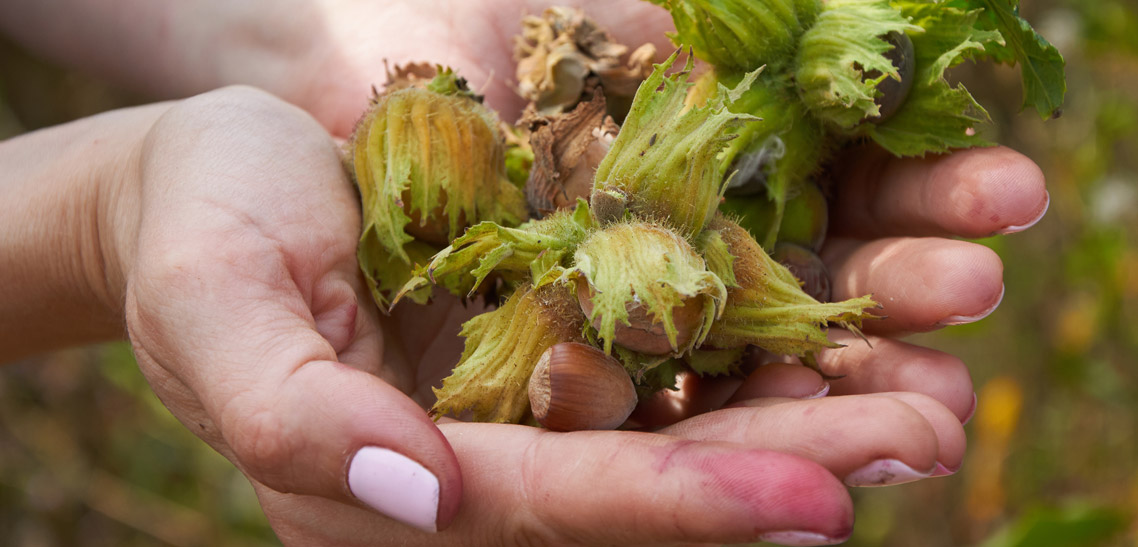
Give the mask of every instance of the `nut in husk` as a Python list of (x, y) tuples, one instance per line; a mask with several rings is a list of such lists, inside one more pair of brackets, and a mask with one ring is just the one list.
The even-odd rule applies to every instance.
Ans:
[(726, 108), (757, 78), (757, 71), (749, 74), (732, 91), (721, 86), (706, 105), (694, 107), (686, 104), (687, 91), (694, 85), (686, 80), (694, 62), (690, 57), (683, 71), (671, 76), (664, 76), (679, 54), (678, 49), (646, 79), (637, 92), (631, 109), (609, 151), (597, 169), (591, 199), (595, 208), (601, 209), (600, 198), (619, 194), (627, 197), (627, 209), (641, 217), (659, 219), (685, 237), (691, 237), (700, 232), (717, 208), (722, 194), (726, 168), (718, 157), (741, 124), (757, 121), (753, 116), (733, 113)]
[(407, 248), (412, 241), (441, 246), (459, 234), (466, 226), (485, 220), (514, 225), (526, 218), (523, 193), (505, 177), (503, 138), (499, 135), (497, 119), (450, 69), (441, 69), (428, 81), (420, 71), (408, 71), (391, 89), (375, 97), (347, 145), (347, 164), (360, 190), (364, 225), (359, 250), (361, 264), (386, 265), (381, 269), (363, 271), (381, 305), (409, 278), (414, 262)]
[(567, 275), (578, 280), (578, 295), (587, 316), (603, 341), (605, 352), (610, 354), (613, 342), (640, 352), (659, 354), (683, 354), (701, 342), (721, 309), (727, 291), (723, 281), (708, 268), (704, 260), (688, 241), (665, 226), (638, 220), (614, 223), (595, 231), (576, 248), (574, 266)]
[(733, 258), (732, 269), (736, 286), (728, 288), (728, 297), (721, 317), (711, 327), (706, 339), (708, 345), (718, 348), (734, 348), (754, 345), (777, 354), (804, 356), (835, 345), (827, 339), (823, 326), (832, 323), (856, 330), (865, 318), (872, 317), (866, 310), (879, 306), (869, 295), (840, 302), (821, 303), (804, 292), (799, 281), (788, 269), (771, 258), (744, 228), (720, 216), (709, 225), (708, 230), (715, 231)]
[(528, 386), (530, 377), (542, 354), (553, 345), (571, 341), (580, 341), (584, 319), (570, 291), (564, 285), (548, 285), (537, 290), (527, 284), (517, 288), (501, 307), (478, 315), (465, 323), (461, 333), (466, 339), (465, 349), (459, 363), (450, 376), (444, 379), (442, 387), (434, 390), (437, 400), (430, 412), (435, 418), (445, 414), (458, 415), (470, 410), (474, 420), (486, 422), (520, 423), (528, 413)]

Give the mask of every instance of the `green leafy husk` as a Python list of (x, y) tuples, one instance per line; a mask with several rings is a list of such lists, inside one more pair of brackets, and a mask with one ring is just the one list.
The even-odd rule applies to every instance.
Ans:
[[(893, 47), (882, 38), (890, 32), (920, 33), (923, 29), (911, 23), (886, 0), (831, 0), (826, 2), (814, 25), (802, 35), (797, 51), (795, 65), (795, 79), (801, 98), (814, 115), (847, 130), (880, 113), (875, 101), (877, 85), (885, 78), (901, 79), (901, 75), (885, 55)], [(878, 73), (878, 77), (867, 77), (870, 72)]]
[[(416, 264), (406, 246), (417, 239), (408, 232), (430, 233), (437, 244), (453, 238), (468, 225), (485, 219), (512, 226), (526, 217), (524, 194), (505, 177), (504, 146), (496, 115), (480, 103), (451, 70), (442, 70), (423, 87), (409, 86), (376, 97), (347, 144), (347, 165), (360, 191), (363, 210), (363, 228), (359, 250), (359, 261), (373, 266), (363, 270), (381, 307), (387, 307), (390, 286), (407, 277)], [(412, 226), (412, 217), (417, 217), (419, 222)]]
[(741, 71), (749, 71), (761, 66), (785, 63), (792, 56), (798, 36), (813, 23), (821, 4), (816, 0), (649, 0), (669, 10), (678, 31), (670, 36), (677, 46), (692, 46), (698, 57), (716, 66)]
[[(718, 205), (723, 185), (725, 167), (718, 156), (742, 124), (757, 120), (750, 115), (733, 113), (725, 108), (750, 86), (758, 72), (748, 74), (735, 89), (718, 88), (706, 105), (691, 107), (685, 104), (687, 90), (693, 86), (686, 79), (694, 61), (690, 56), (683, 72), (670, 76), (664, 76), (681, 52), (676, 51), (647, 78), (637, 91), (631, 110), (612, 146), (596, 170), (592, 195), (622, 196), (628, 209), (641, 216), (661, 220), (686, 237), (696, 235), (710, 218)], [(594, 207), (603, 208), (595, 198)]]
[(878, 306), (869, 295), (840, 302), (820, 303), (803, 292), (798, 281), (786, 268), (769, 257), (745, 229), (722, 217), (717, 217), (707, 229), (717, 231), (735, 258), (734, 273), (739, 286), (728, 290), (727, 300), (721, 317), (713, 323), (705, 341), (708, 346), (721, 349), (738, 348), (752, 344), (777, 354), (803, 356), (836, 345), (827, 339), (824, 328), (829, 322), (856, 330), (869, 315), (865, 311)]
[[(468, 296), (477, 290), (489, 274), (496, 272), (513, 281), (529, 280), (539, 285), (546, 284), (551, 277), (547, 275), (559, 266), (567, 266), (566, 262), (578, 245), (595, 227), (588, 205), (580, 199), (574, 210), (560, 210), (542, 219), (528, 222), (516, 228), (507, 228), (491, 222), (479, 223), (436, 254), (426, 267), (421, 268), (403, 285), (400, 296), (418, 291), (430, 283), (443, 286), (455, 295)], [(559, 269), (553, 277), (560, 275)]]
[[(575, 251), (573, 268), (565, 273), (565, 279), (582, 277), (590, 287), (592, 308), (587, 318), (596, 325), (606, 353), (612, 352), (617, 322), (629, 325), (629, 307), (636, 306), (644, 308), (655, 323), (661, 325), (675, 355), (685, 353), (702, 342), (715, 318), (719, 315), (727, 289), (717, 275), (708, 270), (705, 261), (682, 236), (661, 225), (630, 219), (593, 232)], [(676, 309), (690, 305), (700, 305), (702, 320), (685, 344), (680, 344), (673, 314)]]
[(974, 27), (979, 12), (964, 10), (950, 5), (914, 1), (910, 2), (896, 2), (902, 13), (923, 29), (923, 34), (909, 34), (914, 44), (916, 72), (914, 82), (908, 98), (893, 117), (880, 124), (864, 124), (858, 133), (866, 135), (896, 156), (922, 156), (928, 153), (942, 153), (952, 149), (991, 145), (978, 131), (980, 125), (988, 121), (988, 114), (962, 85), (953, 86), (944, 77), (945, 70), (962, 62), (972, 53), (982, 50), (984, 42), (999, 38), (997, 34)]
[(451, 375), (444, 380), (441, 388), (434, 389), (437, 400), (429, 412), (436, 418), (446, 414), (457, 416), (470, 410), (473, 420), (483, 422), (521, 423), (529, 413), (528, 382), (542, 353), (557, 343), (582, 341), (583, 316), (572, 293), (565, 285), (549, 285), (537, 290), (526, 284), (518, 288), (500, 308), (479, 315), (466, 322), (460, 334), (466, 338), (463, 355)]

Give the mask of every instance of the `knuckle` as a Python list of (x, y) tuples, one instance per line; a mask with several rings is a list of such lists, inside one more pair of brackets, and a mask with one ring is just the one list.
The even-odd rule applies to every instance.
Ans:
[(237, 465), (253, 478), (278, 491), (287, 491), (283, 484), (289, 472), (295, 451), (278, 413), (265, 407), (248, 412), (230, 413), (229, 420), (224, 420), (231, 425), (225, 428), (227, 443), (233, 451)]

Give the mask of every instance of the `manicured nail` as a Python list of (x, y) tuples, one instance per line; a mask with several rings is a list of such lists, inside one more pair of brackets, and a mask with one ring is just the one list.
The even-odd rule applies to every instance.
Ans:
[(1043, 219), (1049, 208), (1050, 200), (1049, 193), (1046, 193), (1046, 197), (1043, 208), (1036, 217), (1023, 225), (1009, 226), (1002, 229), (996, 232), (999, 235), (1005, 235), (1020, 232), (1030, 228)]
[(378, 447), (365, 447), (358, 450), (351, 462), (348, 473), (348, 485), (353, 495), (377, 511), (403, 523), (428, 532), (436, 533), (440, 488), (438, 478), (420, 464), (394, 451)]
[(959, 471), (960, 465), (955, 468), (950, 468), (939, 462), (937, 462), (936, 466), (933, 472), (929, 477), (939, 477), (952, 475)]
[(802, 398), (807, 400), (811, 399), (815, 399), (825, 397), (830, 391), (831, 387), (828, 382), (824, 382), (824, 383), (821, 389), (815, 393)]
[(864, 487), (897, 485), (927, 478), (935, 471), (919, 472), (897, 459), (882, 459), (873, 462), (849, 474), (844, 481), (846, 485)]
[(974, 416), (977, 408), (978, 402), (978, 395), (974, 392), (971, 406), (962, 421), (962, 425), (967, 425)]
[(811, 532), (795, 531), (783, 531), (779, 532), (772, 532), (762, 535), (758, 540), (786, 546), (813, 546), (834, 545), (845, 541), (845, 538), (837, 539), (831, 538), (821, 534)]
[(992, 306), (976, 315), (968, 316), (964, 316), (956, 315), (947, 317), (938, 322), (943, 326), (951, 326), (972, 323), (983, 319), (995, 311), (999, 306), (1005, 294), (1006, 287), (1002, 285), (1000, 294), (996, 301)]

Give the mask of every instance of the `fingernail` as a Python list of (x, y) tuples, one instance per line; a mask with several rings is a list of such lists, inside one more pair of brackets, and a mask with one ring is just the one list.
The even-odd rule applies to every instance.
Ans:
[(821, 398), (826, 396), (830, 391), (831, 387), (828, 382), (824, 382), (822, 388), (817, 392), (811, 395), (801, 398), (805, 400)]
[(959, 471), (960, 467), (959, 465), (955, 468), (950, 468), (939, 462), (937, 462), (936, 466), (933, 472), (929, 477), (939, 477), (952, 475)]
[(783, 531), (779, 532), (772, 532), (762, 535), (759, 539), (760, 541), (773, 543), (786, 546), (811, 546), (834, 545), (843, 542), (846, 538), (836, 539), (817, 533), (800, 531)]
[(978, 402), (978, 395), (974, 392), (971, 406), (962, 421), (962, 425), (967, 425), (974, 416), (977, 408)]
[(1005, 235), (1020, 232), (1029, 229), (1040, 221), (1046, 214), (1049, 208), (1050, 200), (1049, 193), (1045, 193), (1046, 197), (1043, 208), (1036, 217), (1023, 225), (1009, 226), (997, 231), (997, 235)]
[(1007, 287), (1002, 285), (1000, 293), (995, 303), (989, 308), (978, 314), (970, 316), (964, 316), (956, 315), (947, 317), (938, 322), (942, 326), (948, 326), (961, 325), (975, 322), (985, 318), (996, 310), (1001, 303)]
[(926, 472), (918, 472), (906, 464), (896, 459), (882, 459), (873, 462), (849, 474), (844, 481), (849, 486), (869, 487), (876, 486), (888, 486), (906, 483), (930, 477), (934, 470)]
[(438, 478), (420, 464), (394, 451), (378, 447), (365, 447), (358, 450), (351, 462), (348, 473), (348, 485), (353, 495), (377, 511), (403, 523), (431, 533), (436, 532), (440, 488)]

